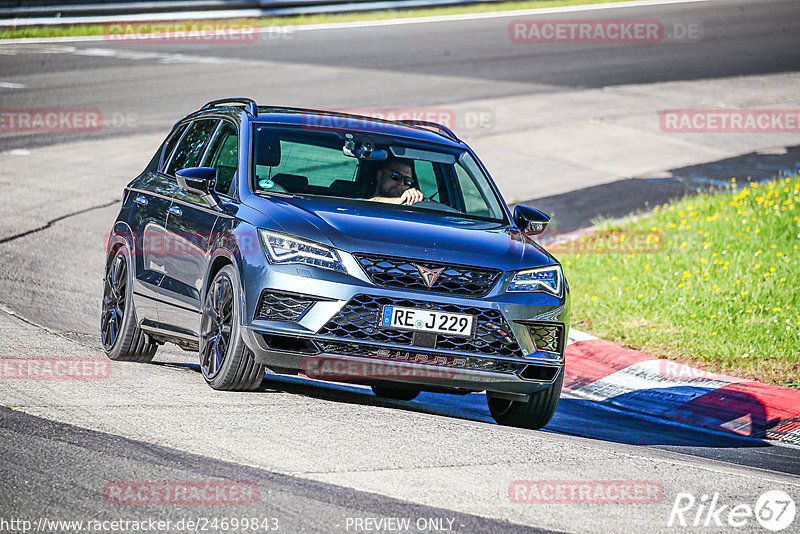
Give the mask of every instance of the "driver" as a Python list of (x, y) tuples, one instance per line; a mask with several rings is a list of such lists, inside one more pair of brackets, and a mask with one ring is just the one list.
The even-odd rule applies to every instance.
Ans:
[(377, 181), (374, 196), (368, 200), (391, 203), (411, 205), (424, 199), (423, 194), (417, 189), (411, 187), (414, 181), (413, 176), (413, 160), (402, 158), (390, 157), (379, 163), (376, 175)]

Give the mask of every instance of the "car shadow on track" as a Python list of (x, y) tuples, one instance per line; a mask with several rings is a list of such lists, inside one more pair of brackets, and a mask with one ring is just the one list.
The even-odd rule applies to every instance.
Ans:
[[(769, 441), (667, 421), (654, 417), (624, 410), (609, 404), (578, 398), (568, 392), (563, 392), (554, 416), (547, 426), (540, 431), (515, 429), (514, 432), (529, 432), (533, 435), (553, 433), (647, 448), (654, 448), (758, 468), (800, 475), (800, 447), (780, 447)], [(399, 401), (375, 396), (370, 389), (364, 386), (318, 381), (299, 376), (276, 375), (268, 373), (253, 395), (268, 393), (284, 393), (309, 397), (332, 402), (378, 407), (495, 425), (487, 406), (485, 394), (477, 393), (458, 395), (424, 392), (412, 401)], [(165, 367), (188, 369), (200, 374), (200, 369), (198, 364), (154, 362)]]
[[(678, 424), (650, 416), (623, 410), (610, 404), (577, 398), (564, 391), (554, 416), (544, 431), (628, 444), (650, 446), (654, 445), (729, 448), (770, 447), (769, 442), (751, 437), (715, 432), (685, 424)], [(375, 396), (368, 387), (348, 384), (317, 381), (300, 376), (277, 375), (268, 373), (255, 393), (281, 392), (306, 396), (335, 402), (390, 407), (395, 409), (495, 424), (487, 406), (485, 394), (477, 393), (458, 395), (424, 392), (412, 401), (401, 401)], [(169, 362), (152, 362), (157, 365), (190, 369), (200, 374), (200, 367), (196, 364)], [(754, 424), (761, 424), (752, 413), (737, 416), (750, 415), (754, 417)]]
[(595, 401), (566, 397), (562, 397), (556, 413), (547, 428), (559, 432), (632, 445), (657, 446), (679, 446), (725, 448), (746, 448), (769, 447), (769, 443), (761, 439), (718, 431), (711, 431), (702, 427), (676, 423), (655, 417), (629, 411)]
[[(727, 448), (762, 447), (771, 446), (767, 441), (750, 437), (711, 431), (700, 427), (674, 423), (654, 417), (625, 411), (598, 402), (574, 398), (565, 393), (560, 400), (555, 415), (544, 431), (559, 433), (634, 445), (658, 445)], [(300, 377), (267, 374), (258, 392), (277, 391), (308, 396), (338, 402), (389, 407), (402, 410), (495, 424), (487, 405), (485, 393), (458, 395), (424, 392), (412, 401), (399, 401), (375, 396), (367, 387), (337, 383), (321, 382)]]
[[(752, 437), (713, 431), (701, 427), (676, 423), (641, 414), (623, 411), (618, 408), (594, 401), (576, 398), (565, 392), (550, 423), (542, 431), (514, 430), (535, 435), (546, 432), (647, 448), (654, 448), (744, 466), (800, 475), (800, 447), (777, 446), (772, 442)], [(363, 387), (314, 381), (303, 378), (267, 375), (259, 391), (277, 391), (344, 403), (376, 406), (494, 425), (484, 394), (453, 395), (423, 392), (414, 401), (397, 401), (374, 396), (370, 390)]]

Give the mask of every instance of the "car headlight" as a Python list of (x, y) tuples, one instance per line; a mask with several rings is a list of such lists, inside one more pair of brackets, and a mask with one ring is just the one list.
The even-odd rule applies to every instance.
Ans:
[(306, 264), (341, 272), (347, 272), (336, 250), (315, 242), (284, 234), (263, 230), (259, 230), (269, 262), (275, 264)]
[(516, 272), (507, 289), (510, 292), (534, 292), (539, 291), (548, 293), (556, 296), (560, 296), (561, 292), (563, 276), (560, 265), (551, 266), (531, 269)]

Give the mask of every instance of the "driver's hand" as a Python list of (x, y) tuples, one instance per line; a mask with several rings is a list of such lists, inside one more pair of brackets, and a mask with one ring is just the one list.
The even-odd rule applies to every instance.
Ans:
[(417, 189), (412, 188), (405, 191), (399, 198), (399, 204), (411, 205), (423, 200), (424, 198), (423, 194)]

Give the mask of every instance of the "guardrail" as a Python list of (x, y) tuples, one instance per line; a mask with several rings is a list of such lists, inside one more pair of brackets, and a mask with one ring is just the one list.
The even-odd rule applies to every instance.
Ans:
[(21, 1), (0, 1), (0, 27), (18, 26), (84, 24), (112, 22), (116, 21), (171, 20), (281, 16), (305, 14), (331, 13), (455, 5), (482, 2), (496, 2), (504, 0), (259, 0), (126, 0), (114, 2), (105, 2), (98, 0), (43, 0), (30, 2)]

